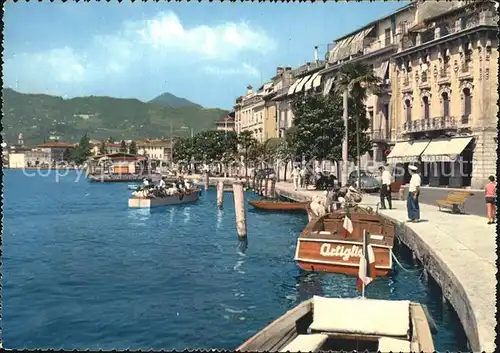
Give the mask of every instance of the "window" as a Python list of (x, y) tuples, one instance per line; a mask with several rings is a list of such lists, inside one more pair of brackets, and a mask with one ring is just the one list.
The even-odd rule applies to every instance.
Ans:
[(443, 116), (445, 117), (449, 116), (449, 97), (447, 92), (443, 92), (442, 94), (443, 112)]
[(424, 113), (424, 119), (429, 119), (429, 98), (426, 96), (425, 95), (422, 99), (423, 103)]
[(386, 29), (385, 30), (385, 46), (389, 46), (391, 43), (391, 30), (392, 29), (388, 28)]
[(463, 92), (464, 106), (464, 113), (462, 119), (462, 123), (467, 123), (469, 119), (470, 113), (471, 115), (472, 102), (471, 97), (471, 93), (469, 88), (464, 88)]
[(408, 99), (406, 100), (405, 101), (406, 117), (406, 121), (409, 122), (412, 120), (411, 117), (411, 103), (409, 99)]

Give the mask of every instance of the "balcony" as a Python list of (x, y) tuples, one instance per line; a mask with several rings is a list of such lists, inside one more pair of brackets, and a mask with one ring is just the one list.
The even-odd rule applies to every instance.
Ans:
[(457, 125), (454, 117), (445, 116), (447, 117), (437, 117), (433, 118), (408, 121), (403, 124), (403, 133), (406, 134), (425, 132), (445, 130), (457, 130)]
[(376, 129), (378, 130), (373, 130), (371, 133), (371, 140), (375, 142), (386, 142), (391, 140), (391, 136), (390, 131), (391, 130), (387, 131), (383, 129)]
[(462, 115), (461, 118), (461, 124), (468, 124), (470, 119), (470, 115), (468, 114), (466, 115)]

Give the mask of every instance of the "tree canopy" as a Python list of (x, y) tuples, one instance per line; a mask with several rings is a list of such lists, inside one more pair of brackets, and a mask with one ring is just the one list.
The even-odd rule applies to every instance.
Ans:
[(129, 147), (129, 153), (135, 155), (138, 153), (137, 145), (135, 141), (132, 141)]
[[(294, 123), (294, 129), (289, 131), (287, 138), (294, 154), (310, 159), (314, 158), (322, 160), (341, 160), (342, 152), (342, 143), (344, 134), (343, 107), (342, 97), (337, 94), (328, 96), (316, 95), (312, 95), (297, 97), (292, 104), (292, 108), (295, 116)], [(349, 151), (349, 158), (355, 161), (356, 153), (356, 122), (354, 117), (355, 109), (354, 101), (350, 97), (348, 110), (350, 117), (348, 120), (348, 127), (349, 137), (348, 141)], [(360, 136), (360, 150), (362, 154), (371, 149), (369, 137), (363, 133)], [(369, 122), (366, 116), (361, 116), (359, 123), (360, 131), (364, 131), (368, 128)]]
[(125, 141), (123, 139), (120, 144), (120, 148), (119, 151), (122, 152), (127, 153), (128, 151), (128, 149)]

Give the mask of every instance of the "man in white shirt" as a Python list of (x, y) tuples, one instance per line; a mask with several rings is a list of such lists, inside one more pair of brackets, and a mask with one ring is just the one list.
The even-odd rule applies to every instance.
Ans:
[(292, 176), (295, 192), (299, 187), (299, 182), (300, 174), (299, 167), (297, 166), (295, 166), (292, 172)]
[(419, 201), (418, 199), (420, 192), (421, 178), (418, 172), (418, 167), (414, 165), (411, 165), (408, 167), (411, 177), (409, 185), (409, 190), (407, 202), (407, 207), (408, 217), (410, 222), (418, 222), (420, 219)]
[(386, 209), (385, 203), (385, 199), (387, 199), (389, 207), (389, 209), (392, 209), (392, 201), (391, 190), (392, 176), (390, 172), (383, 166), (379, 166), (379, 170), (381, 173), (381, 180), (380, 197), (381, 209)]

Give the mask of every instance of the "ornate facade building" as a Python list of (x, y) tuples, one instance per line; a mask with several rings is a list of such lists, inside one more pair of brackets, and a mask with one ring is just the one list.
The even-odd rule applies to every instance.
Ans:
[(423, 167), (424, 184), (438, 186), (483, 188), (488, 176), (496, 172), (496, 141), (498, 85), (498, 74), (497, 63), (498, 57), (497, 22), (495, 4), (489, 1), (462, 2), (415, 2), (415, 20), (403, 35), (398, 51), (392, 58), (394, 69), (391, 81), (393, 131), (397, 141), (388, 158), (392, 163), (409, 163), (420, 162)]

